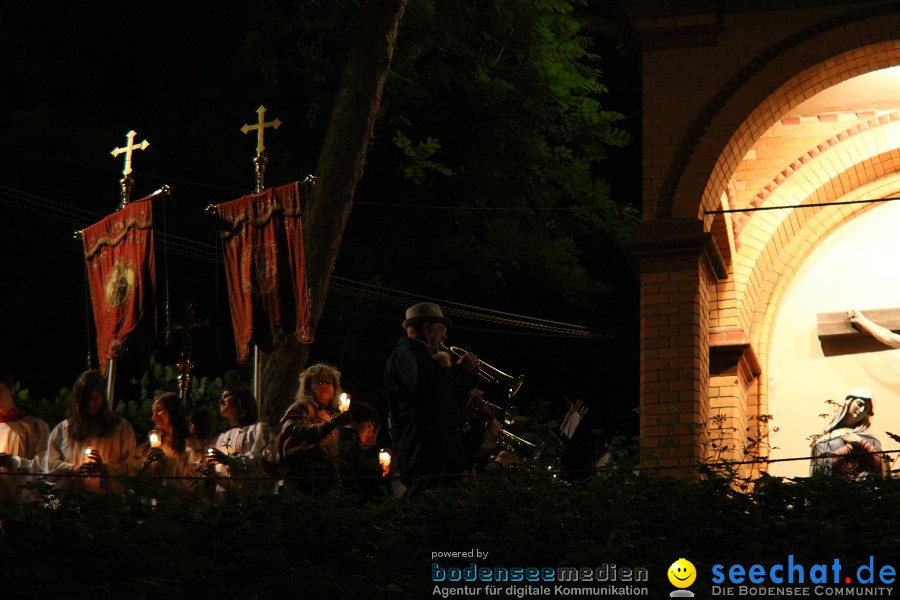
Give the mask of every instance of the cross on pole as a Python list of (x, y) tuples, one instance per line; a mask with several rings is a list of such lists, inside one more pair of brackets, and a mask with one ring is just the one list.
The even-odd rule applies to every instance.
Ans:
[(246, 134), (253, 130), (257, 130), (257, 154), (262, 154), (265, 148), (264, 145), (264, 129), (270, 127), (276, 130), (281, 124), (280, 120), (276, 119), (272, 121), (266, 122), (264, 117), (266, 110), (265, 106), (260, 105), (256, 111), (259, 117), (257, 125), (244, 124), (240, 130), (245, 134)]
[(121, 209), (129, 202), (131, 190), (134, 184), (134, 182), (130, 175), (132, 171), (131, 165), (132, 151), (136, 149), (144, 150), (149, 146), (149, 142), (145, 139), (139, 144), (134, 144), (135, 131), (131, 130), (126, 135), (127, 142), (125, 147), (121, 148), (115, 148), (111, 153), (114, 158), (120, 154), (125, 153), (125, 162), (123, 172), (123, 176), (120, 182), (121, 189), (120, 193)]
[(131, 174), (132, 170), (131, 166), (132, 152), (135, 149), (145, 150), (149, 146), (149, 142), (145, 139), (139, 144), (133, 144), (136, 131), (132, 130), (126, 134), (127, 143), (125, 147), (121, 148), (115, 148), (111, 153), (113, 157), (117, 157), (120, 153), (125, 153), (125, 160), (123, 173), (123, 177), (126, 177)]

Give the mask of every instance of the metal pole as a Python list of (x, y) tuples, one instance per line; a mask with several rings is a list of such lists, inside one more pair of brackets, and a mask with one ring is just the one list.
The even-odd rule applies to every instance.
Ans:
[(261, 419), (263, 406), (261, 395), (261, 353), (258, 346), (254, 345), (253, 352), (253, 388), (254, 396), (257, 400), (259, 414)]
[(112, 411), (114, 402), (114, 394), (116, 375), (116, 359), (108, 359), (107, 370), (107, 400), (109, 409)]

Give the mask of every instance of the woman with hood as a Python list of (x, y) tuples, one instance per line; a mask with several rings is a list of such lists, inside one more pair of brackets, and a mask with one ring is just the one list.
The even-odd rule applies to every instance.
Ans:
[(813, 443), (812, 452), (811, 474), (832, 474), (856, 478), (868, 473), (882, 474), (882, 459), (880, 441), (868, 432), (874, 412), (871, 392), (868, 388), (857, 387), (850, 391), (843, 402), (840, 410), (833, 418), (822, 434), (817, 437)]

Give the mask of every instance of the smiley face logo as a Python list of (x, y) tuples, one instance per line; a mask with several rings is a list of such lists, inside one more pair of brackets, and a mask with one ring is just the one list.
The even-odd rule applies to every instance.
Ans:
[(696, 578), (697, 572), (693, 564), (685, 558), (678, 558), (669, 568), (667, 572), (668, 578), (671, 584), (677, 588), (686, 588), (693, 584)]

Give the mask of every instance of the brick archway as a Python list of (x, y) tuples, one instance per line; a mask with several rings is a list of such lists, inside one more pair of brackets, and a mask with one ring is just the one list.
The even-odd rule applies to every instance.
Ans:
[[(867, 210), (866, 205), (778, 210), (735, 219), (714, 210), (819, 204), (858, 198), (880, 198), (900, 191), (900, 117), (900, 106), (828, 114), (792, 116), (792, 112), (823, 91), (863, 74), (900, 64), (900, 42), (892, 37), (900, 28), (900, 3), (885, 3), (849, 10), (832, 2), (809, 2), (794, 10), (777, 11), (764, 1), (750, 2), (744, 12), (697, 13), (679, 4), (681, 13), (644, 18), (653, 11), (647, 2), (633, 22), (644, 37), (644, 222), (626, 246), (641, 280), (641, 436), (648, 463), (674, 468), (688, 467), (708, 458), (714, 445), (716, 458), (740, 459), (748, 445), (764, 456), (766, 393), (765, 369), (774, 314), (792, 275), (816, 244), (842, 224)], [(685, 78), (672, 73), (678, 63), (709, 64)], [(736, 71), (728, 72), (727, 60), (736, 56), (746, 57)]]

